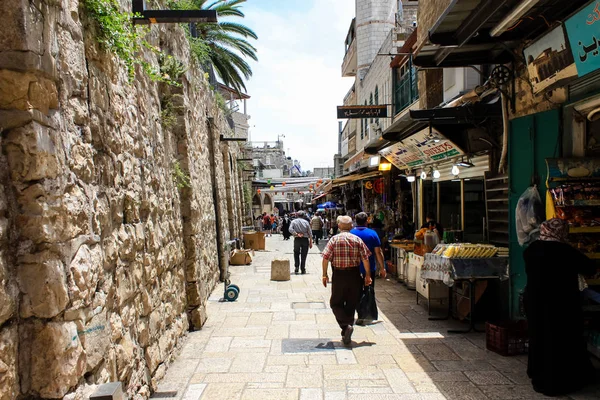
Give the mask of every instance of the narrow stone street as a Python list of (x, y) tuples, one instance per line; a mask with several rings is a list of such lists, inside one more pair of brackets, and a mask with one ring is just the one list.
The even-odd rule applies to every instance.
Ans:
[[(526, 356), (504, 357), (485, 350), (485, 333), (447, 335), (447, 329), (459, 323), (448, 321), (429, 321), (426, 309), (415, 302), (415, 293), (394, 280), (376, 279), (376, 290), (381, 322), (365, 327), (355, 327), (351, 349), (343, 347), (340, 340), (340, 332), (328, 304), (330, 288), (324, 289), (320, 280), (320, 249), (315, 246), (310, 252), (306, 275), (295, 275), (287, 282), (270, 282), (270, 261), (276, 258), (292, 258), (293, 241), (283, 241), (280, 235), (267, 238), (267, 251), (256, 252), (251, 266), (231, 266), (232, 281), (242, 289), (237, 302), (223, 303), (218, 301), (223, 295), (223, 284), (218, 285), (210, 297), (208, 308), (208, 319), (202, 330), (190, 333), (181, 352), (172, 364), (153, 397), (190, 400), (243, 399), (317, 399), (334, 400), (383, 399), (426, 400), (459, 399), (531, 399), (546, 398), (533, 391), (526, 374)], [(565, 398), (579, 400), (600, 398), (600, 388), (596, 387)]]

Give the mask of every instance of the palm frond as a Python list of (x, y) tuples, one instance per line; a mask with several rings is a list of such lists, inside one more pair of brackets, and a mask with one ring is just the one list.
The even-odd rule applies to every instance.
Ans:
[(254, 39), (258, 39), (258, 37), (254, 31), (244, 25), (238, 23), (230, 22), (223, 22), (218, 24), (218, 27), (222, 30), (228, 32), (233, 32), (241, 35), (245, 37), (250, 37)]

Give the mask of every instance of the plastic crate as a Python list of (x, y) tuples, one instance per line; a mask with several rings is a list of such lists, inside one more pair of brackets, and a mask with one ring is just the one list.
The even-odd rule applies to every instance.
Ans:
[(528, 352), (529, 342), (527, 328), (527, 321), (523, 320), (515, 322), (510, 321), (506, 322), (492, 323), (486, 322), (486, 348), (503, 356), (511, 356), (525, 354)]

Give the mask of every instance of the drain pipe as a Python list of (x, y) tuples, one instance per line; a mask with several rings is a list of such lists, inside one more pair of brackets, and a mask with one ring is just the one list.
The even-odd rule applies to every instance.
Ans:
[(502, 151), (501, 154), (498, 169), (498, 173), (501, 174), (504, 172), (506, 161), (508, 149), (509, 124), (508, 115), (507, 99), (504, 93), (501, 92), (502, 111), (503, 127)]
[(220, 276), (220, 281), (224, 281), (226, 278), (225, 274), (226, 270), (227, 261), (225, 258), (225, 250), (223, 247), (223, 242), (221, 239), (221, 214), (219, 204), (219, 199), (216, 175), (216, 165), (215, 154), (217, 154), (215, 146), (215, 140), (213, 128), (214, 119), (212, 117), (208, 117), (207, 122), (208, 133), (210, 145), (209, 146), (209, 160), (211, 175), (212, 193), (215, 215), (215, 226), (216, 238)]

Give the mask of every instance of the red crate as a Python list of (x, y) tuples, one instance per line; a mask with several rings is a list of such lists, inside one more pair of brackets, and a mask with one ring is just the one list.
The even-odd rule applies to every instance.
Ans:
[(527, 320), (515, 321), (517, 322), (509, 321), (494, 323), (486, 322), (486, 348), (499, 354), (505, 356), (510, 356), (524, 354), (528, 352), (529, 342), (527, 328)]

